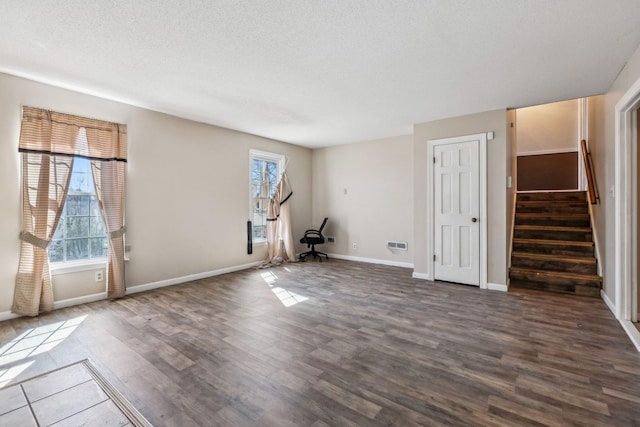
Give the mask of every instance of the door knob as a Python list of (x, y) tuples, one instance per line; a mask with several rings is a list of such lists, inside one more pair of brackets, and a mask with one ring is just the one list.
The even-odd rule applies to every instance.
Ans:
[(474, 223), (478, 221), (478, 219), (474, 217), (475, 218), (470, 219), (473, 221), (471, 222), (475, 222)]

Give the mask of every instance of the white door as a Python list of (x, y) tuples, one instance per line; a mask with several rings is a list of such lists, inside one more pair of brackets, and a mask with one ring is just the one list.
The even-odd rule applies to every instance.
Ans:
[(480, 286), (480, 220), (479, 216), (480, 208), (479, 140), (469, 140), (460, 142), (439, 144), (433, 147), (434, 159), (434, 279)]

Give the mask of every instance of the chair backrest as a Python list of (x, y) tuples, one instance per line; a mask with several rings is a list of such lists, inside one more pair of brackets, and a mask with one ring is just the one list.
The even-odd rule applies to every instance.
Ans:
[(329, 218), (325, 217), (322, 223), (322, 224), (318, 230), (321, 235), (322, 231), (326, 224), (328, 220), (328, 219)]

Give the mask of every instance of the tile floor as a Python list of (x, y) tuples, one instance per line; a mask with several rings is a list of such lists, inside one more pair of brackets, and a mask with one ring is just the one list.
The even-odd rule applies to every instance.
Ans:
[(83, 361), (11, 386), (0, 390), (0, 426), (54, 426), (58, 427), (87, 425), (116, 426), (132, 426), (137, 424), (129, 420), (105, 391), (96, 377), (87, 366), (88, 362)]

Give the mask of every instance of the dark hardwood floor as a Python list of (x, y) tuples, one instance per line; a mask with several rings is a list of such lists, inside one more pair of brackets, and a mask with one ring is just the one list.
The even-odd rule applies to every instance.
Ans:
[[(311, 261), (262, 270), (248, 270), (138, 294), (111, 302), (104, 301), (60, 310), (35, 318), (22, 318), (0, 323), (0, 346), (36, 328), (35, 338), (23, 340), (11, 353), (0, 355), (0, 373), (15, 375), (14, 382), (87, 357), (155, 426), (279, 426), (378, 425), (513, 426), (524, 425), (627, 426), (640, 425), (640, 357), (601, 299), (520, 290), (507, 293), (481, 290), (471, 287), (412, 279), (409, 269), (333, 260), (321, 263)], [(36, 339), (40, 335), (49, 337), (47, 342)]]

